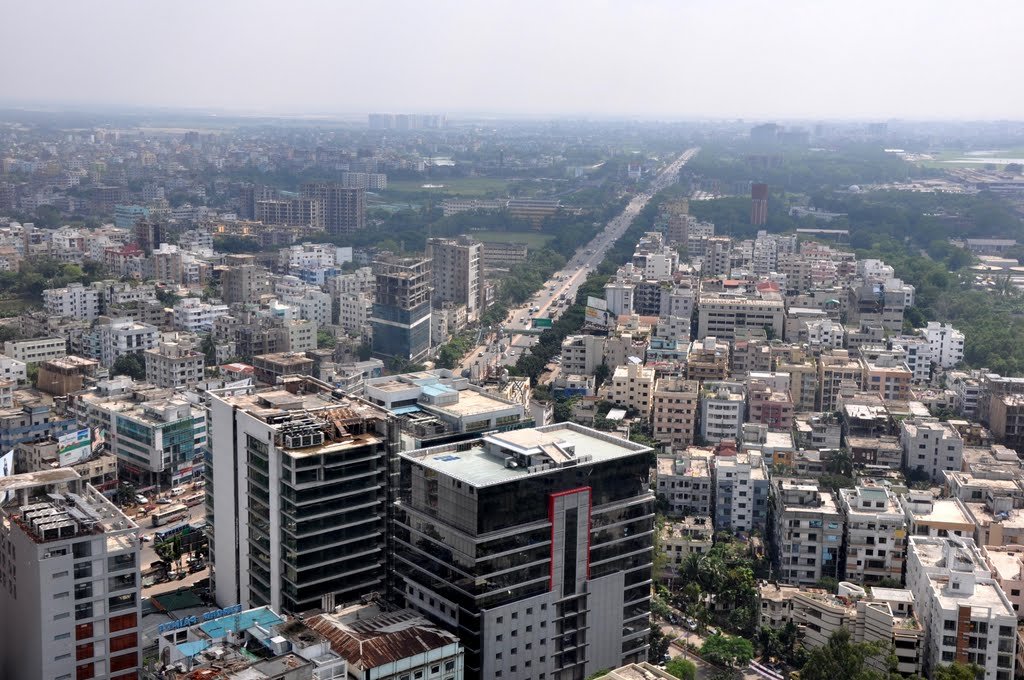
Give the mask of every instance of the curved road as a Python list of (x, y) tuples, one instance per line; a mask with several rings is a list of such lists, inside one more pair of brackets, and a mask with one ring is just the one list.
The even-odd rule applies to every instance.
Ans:
[[(500, 342), (505, 345), (504, 352), (496, 341), (485, 342), (477, 347), (463, 360), (460, 370), (471, 369), (471, 378), (477, 378), (485, 366), (497, 363), (504, 365), (514, 365), (521, 354), (528, 350), (536, 340), (536, 336), (515, 332), (530, 328), (533, 316), (556, 318), (561, 311), (558, 300), (563, 293), (570, 304), (574, 301), (578, 289), (586, 279), (592, 267), (603, 261), (607, 251), (624, 233), (652, 197), (676, 181), (679, 172), (683, 165), (699, 151), (699, 146), (687, 150), (662, 170), (645, 193), (636, 195), (620, 214), (610, 220), (602, 231), (597, 234), (591, 242), (580, 247), (562, 270), (553, 275), (525, 306), (510, 310), (510, 315), (502, 327), (510, 336)], [(538, 307), (540, 311), (530, 312), (532, 307)]]

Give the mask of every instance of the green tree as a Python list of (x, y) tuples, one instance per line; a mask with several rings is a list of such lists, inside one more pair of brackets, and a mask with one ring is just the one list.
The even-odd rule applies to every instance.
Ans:
[(209, 367), (217, 365), (216, 346), (212, 332), (203, 337), (201, 342), (200, 349), (205, 355), (205, 365)]
[(701, 648), (701, 656), (713, 663), (728, 666), (746, 666), (754, 656), (753, 644), (745, 638), (720, 635), (712, 635), (706, 638)]
[(955, 662), (948, 665), (941, 665), (933, 669), (933, 680), (975, 680), (978, 676), (982, 669), (977, 664), (965, 664), (961, 662)]
[(111, 369), (111, 376), (126, 375), (137, 381), (145, 379), (146, 375), (145, 363), (141, 355), (137, 353), (130, 353), (121, 356), (116, 359)]
[(322, 349), (326, 348), (333, 349), (336, 345), (336, 339), (333, 334), (326, 330), (321, 329), (317, 331), (317, 348)]
[(660, 626), (652, 622), (650, 627), (649, 638), (648, 661), (655, 663), (660, 663), (663, 659), (669, 648), (671, 641), (661, 630)]
[(665, 667), (665, 671), (676, 678), (683, 680), (695, 680), (697, 671), (696, 663), (682, 657), (675, 657), (668, 662)]
[(888, 650), (876, 643), (856, 643), (851, 641), (851, 634), (847, 628), (840, 628), (830, 636), (828, 642), (823, 646), (811, 650), (805, 663), (800, 671), (800, 680), (836, 680), (840, 678), (847, 680), (884, 680), (889, 676), (874, 669), (867, 664), (868, 660), (886, 654)]

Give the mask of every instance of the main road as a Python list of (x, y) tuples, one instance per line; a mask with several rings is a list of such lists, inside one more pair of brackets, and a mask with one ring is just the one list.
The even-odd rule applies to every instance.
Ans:
[(687, 150), (661, 171), (645, 193), (634, 196), (621, 213), (611, 219), (592, 241), (580, 247), (562, 270), (555, 273), (525, 305), (511, 310), (503, 326), (506, 337), (499, 340), (485, 338), (463, 361), (460, 368), (470, 370), (473, 378), (488, 365), (514, 365), (518, 359), (536, 340), (536, 336), (522, 333), (523, 329), (530, 329), (533, 317), (557, 318), (563, 309), (574, 303), (578, 288), (582, 285), (592, 268), (604, 260), (607, 251), (625, 232), (639, 213), (655, 195), (676, 181), (680, 169), (699, 151), (699, 146)]

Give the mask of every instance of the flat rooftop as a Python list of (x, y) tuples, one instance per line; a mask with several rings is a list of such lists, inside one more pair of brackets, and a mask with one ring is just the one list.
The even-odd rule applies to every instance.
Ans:
[(995, 549), (989, 548), (986, 554), (989, 563), (998, 577), (1002, 581), (1021, 580), (1024, 569), (1021, 560), (1021, 553)]
[(1024, 528), (1024, 512), (1015, 509), (1011, 511), (1005, 516), (998, 517), (983, 503), (972, 502), (964, 504), (977, 524), (981, 526), (988, 526), (994, 523), (1001, 524), (1004, 528), (1019, 529)]
[(453, 403), (440, 405), (434, 404), (424, 404), (423, 406), (429, 409), (457, 417), (467, 417), (485, 414), (516, 407), (516, 405), (483, 393), (470, 389), (458, 391), (458, 401)]
[[(975, 583), (974, 589), (970, 596), (966, 596), (962, 590), (953, 590), (948, 583), (932, 580), (931, 586), (938, 602), (944, 610), (956, 610), (960, 607), (966, 605), (972, 607), (972, 618), (984, 619), (993, 616), (1002, 616), (1016, 618), (1016, 612), (1005, 602), (1005, 597), (995, 583)], [(976, 613), (973, 608), (979, 608)]]
[(474, 441), (404, 452), (398, 455), (412, 462), (478, 488), (510, 482), (530, 476), (554, 472), (560, 469), (557, 465), (533, 472), (521, 467), (506, 467), (506, 459), (514, 452), (526, 452), (533, 456), (551, 452), (556, 457), (560, 455), (557, 449), (575, 448), (576, 456), (590, 456), (586, 463), (601, 463), (648, 452), (650, 448), (595, 430), (570, 423), (560, 423), (540, 428), (528, 428), (490, 435)]
[(930, 512), (916, 512), (911, 509), (911, 515), (915, 522), (922, 523), (930, 523), (961, 524), (973, 526), (973, 522), (969, 518), (954, 499), (949, 498), (945, 499), (936, 499), (933, 503)]

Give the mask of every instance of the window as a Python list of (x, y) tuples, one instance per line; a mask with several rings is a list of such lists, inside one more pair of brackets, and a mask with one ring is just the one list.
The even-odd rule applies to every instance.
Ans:
[(110, 632), (114, 632), (137, 627), (137, 616), (135, 613), (131, 613), (109, 618)]
[(133, 653), (125, 654), (111, 658), (110, 661), (110, 670), (113, 672), (135, 668), (138, 664), (137, 653)]
[(131, 633), (111, 638), (109, 645), (109, 652), (117, 652), (138, 647), (137, 633)]
[(75, 639), (80, 640), (93, 637), (93, 623), (76, 624), (75, 631)]

